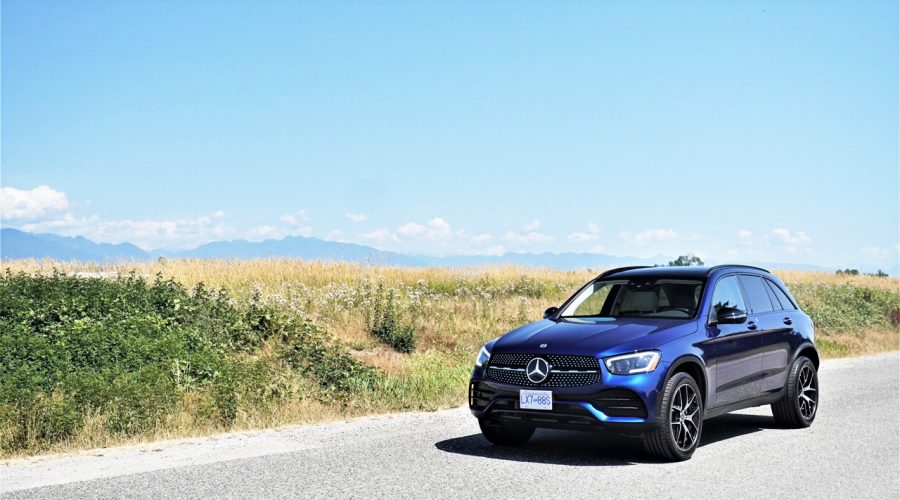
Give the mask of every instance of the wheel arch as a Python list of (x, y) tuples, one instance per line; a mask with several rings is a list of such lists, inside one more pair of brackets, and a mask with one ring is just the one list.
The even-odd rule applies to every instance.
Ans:
[(698, 356), (688, 354), (677, 359), (669, 366), (665, 380), (667, 381), (677, 373), (686, 373), (692, 376), (700, 387), (701, 396), (705, 407), (707, 406), (708, 388), (708, 382), (705, 364)]
[(820, 363), (820, 359), (819, 354), (815, 346), (811, 343), (802, 343), (798, 348), (791, 362), (791, 366), (799, 357), (804, 356), (810, 359), (818, 370)]

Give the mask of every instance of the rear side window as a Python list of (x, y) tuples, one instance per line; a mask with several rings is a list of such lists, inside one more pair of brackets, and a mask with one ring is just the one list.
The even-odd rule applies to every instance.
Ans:
[(774, 309), (769, 297), (769, 293), (767, 287), (762, 278), (756, 276), (742, 275), (739, 278), (746, 294), (752, 312), (759, 314), (773, 311)]
[(780, 302), (781, 309), (788, 310), (795, 310), (796, 307), (791, 301), (782, 289), (776, 284), (770, 280), (766, 280), (767, 283), (777, 301)]
[(728, 276), (721, 279), (716, 283), (713, 295), (712, 302), (715, 315), (722, 307), (737, 308), (746, 311), (746, 307), (743, 300), (737, 280), (735, 276)]

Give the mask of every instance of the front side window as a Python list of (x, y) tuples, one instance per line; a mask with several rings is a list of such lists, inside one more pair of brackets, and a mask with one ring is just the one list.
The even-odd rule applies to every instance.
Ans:
[(724, 307), (731, 308), (736, 308), (745, 311), (747, 310), (743, 300), (738, 281), (735, 276), (728, 276), (719, 280), (716, 284), (712, 300), (714, 314), (718, 314), (719, 310)]
[(685, 319), (693, 317), (697, 311), (704, 282), (695, 280), (663, 279), (637, 279), (635, 280), (611, 280), (594, 282), (577, 296), (561, 313), (560, 318), (614, 318), (637, 317)]

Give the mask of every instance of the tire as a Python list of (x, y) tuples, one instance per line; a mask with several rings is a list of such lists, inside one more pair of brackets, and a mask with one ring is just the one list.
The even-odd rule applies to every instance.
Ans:
[(807, 357), (801, 356), (793, 364), (787, 378), (784, 398), (771, 405), (774, 418), (781, 425), (788, 428), (802, 428), (809, 427), (814, 420), (817, 412), (819, 397), (817, 371), (814, 363)]
[(517, 446), (525, 444), (534, 434), (535, 428), (531, 426), (527, 426), (511, 425), (507, 426), (491, 424), (479, 418), (479, 425), (484, 436), (491, 443), (498, 446)]
[(702, 433), (704, 408), (701, 392), (697, 383), (688, 373), (677, 373), (668, 380), (662, 393), (655, 428), (643, 435), (644, 447), (649, 454), (668, 461), (684, 461), (691, 457), (699, 444)]

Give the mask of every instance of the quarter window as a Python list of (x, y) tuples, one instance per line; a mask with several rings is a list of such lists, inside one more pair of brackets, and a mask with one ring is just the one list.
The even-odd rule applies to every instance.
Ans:
[(719, 280), (716, 284), (712, 300), (714, 311), (717, 315), (719, 310), (724, 307), (741, 309), (746, 312), (746, 307), (744, 303), (738, 282), (735, 276), (728, 276)]
[(756, 314), (770, 312), (774, 310), (772, 303), (769, 298), (769, 293), (762, 278), (755, 276), (741, 275), (739, 279), (746, 293), (752, 312)]
[(792, 302), (781, 288), (776, 284), (769, 280), (765, 280), (774, 294), (777, 300), (781, 304), (781, 308), (787, 310), (795, 310), (796, 308)]

